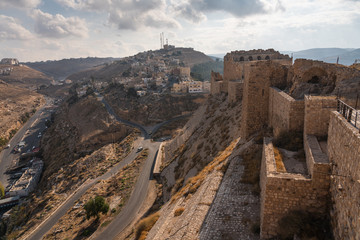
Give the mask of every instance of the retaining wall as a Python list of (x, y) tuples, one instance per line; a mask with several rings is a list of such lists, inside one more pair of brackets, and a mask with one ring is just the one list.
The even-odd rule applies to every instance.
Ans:
[(269, 91), (269, 126), (273, 128), (273, 133), (276, 138), (281, 132), (296, 131), (302, 131), (304, 126), (304, 100), (296, 100), (287, 94), (276, 88), (271, 87)]
[(335, 239), (360, 239), (360, 165), (360, 137), (359, 130), (346, 121), (342, 115), (335, 111), (330, 113), (330, 120), (328, 138), (328, 150), (330, 162), (333, 164), (331, 183), (332, 208), (331, 215), (333, 230)]
[[(329, 181), (327, 181), (323, 178), (319, 179), (299, 174), (283, 173), (277, 173), (272, 141), (268, 138), (264, 138), (263, 152), (260, 177), (261, 197), (261, 238), (267, 239), (277, 236), (281, 227), (278, 222), (290, 212), (296, 210), (325, 214), (327, 211), (329, 195)], [(313, 157), (306, 160), (313, 161), (313, 169), (317, 169), (317, 164)], [(312, 143), (307, 144), (308, 148), (312, 148)], [(316, 154), (311, 155), (316, 158)], [(306, 150), (312, 152), (312, 149)]]
[(336, 110), (337, 106), (337, 101), (335, 96), (310, 96), (308, 95), (304, 97), (305, 101), (305, 113), (304, 128), (304, 132), (307, 134), (319, 136), (324, 136), (328, 135), (328, 129), (330, 118), (330, 112)]

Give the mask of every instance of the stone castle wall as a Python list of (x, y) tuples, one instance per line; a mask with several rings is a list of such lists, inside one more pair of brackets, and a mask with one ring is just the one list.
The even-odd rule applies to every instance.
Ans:
[(273, 133), (276, 138), (281, 132), (296, 131), (302, 131), (304, 126), (304, 101), (300, 100), (296, 100), (292, 98), (292, 97), (276, 88), (271, 87), (269, 91), (269, 126), (273, 128)]
[(222, 92), (227, 92), (227, 86), (223, 80), (223, 78), (221, 74), (216, 72), (211, 72), (211, 94), (218, 94)]
[(245, 68), (245, 74), (243, 96), (243, 108), (241, 123), (242, 126), (241, 131), (241, 137), (246, 139), (252, 134), (258, 131), (269, 124), (269, 103), (270, 87), (284, 84), (287, 80), (288, 68), (281, 64), (271, 61), (258, 61), (253, 63), (247, 68)]
[(230, 81), (228, 85), (228, 96), (229, 102), (236, 102), (242, 99), (243, 89), (243, 84), (242, 80), (241, 82), (234, 81)]
[(326, 136), (328, 133), (328, 129), (330, 118), (330, 112), (337, 109), (337, 101), (335, 96), (305, 96), (305, 112), (304, 129), (304, 133), (319, 136)]
[[(261, 198), (261, 238), (265, 239), (274, 237), (278, 235), (281, 227), (278, 222), (291, 211), (300, 210), (321, 214), (325, 214), (328, 208), (329, 190), (329, 175), (324, 175), (317, 178), (306, 176), (300, 174), (282, 173), (277, 172), (272, 141), (268, 138), (264, 138), (263, 153), (260, 176)], [(316, 154), (312, 154), (312, 157), (307, 158), (313, 170), (324, 167), (319, 165)], [(316, 143), (313, 147), (313, 142), (307, 144), (309, 153), (316, 152)], [(329, 169), (329, 165), (326, 167)], [(322, 163), (320, 165), (325, 165)]]
[(333, 230), (335, 239), (360, 239), (360, 165), (360, 137), (359, 130), (346, 121), (342, 115), (337, 112), (331, 112), (330, 117), (328, 140), (328, 152), (330, 161), (333, 165), (331, 183), (331, 192), (333, 207), (331, 215)]

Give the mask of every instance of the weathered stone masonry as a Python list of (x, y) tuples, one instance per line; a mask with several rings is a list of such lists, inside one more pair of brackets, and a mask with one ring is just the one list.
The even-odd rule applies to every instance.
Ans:
[(253, 64), (260, 61), (264, 62), (268, 62), (270, 60), (273, 62), (277, 62), (283, 65), (292, 65), (292, 59), (288, 55), (284, 55), (272, 49), (265, 50), (259, 49), (260, 50), (242, 51), (234, 51), (225, 55), (224, 60), (224, 73), (223, 77), (218, 73), (212, 74), (211, 85), (211, 93), (216, 94), (221, 92), (224, 93), (228, 93), (230, 102), (235, 102), (242, 98), (243, 88), (243, 82), (247, 75), (246, 70)]
[[(329, 195), (329, 174), (317, 174), (317, 171), (322, 171), (329, 172), (330, 165), (317, 160), (317, 154), (320, 148), (314, 136), (308, 136), (306, 147), (308, 165), (312, 166), (309, 175), (294, 174), (288, 173), (277, 173), (272, 142), (268, 137), (264, 139), (263, 155), (262, 159), (260, 180), (261, 194), (261, 238), (270, 238), (278, 235), (280, 227), (278, 222), (291, 211), (300, 210), (321, 214), (325, 214), (327, 210)], [(326, 158), (325, 153), (320, 156)]]
[(296, 100), (292, 98), (292, 97), (276, 88), (270, 88), (269, 99), (269, 126), (273, 128), (273, 133), (276, 138), (280, 133), (284, 132), (293, 131), (302, 131), (304, 124), (304, 100)]
[(328, 140), (328, 153), (332, 166), (331, 189), (332, 205), (331, 216), (334, 235), (335, 239), (360, 239), (360, 155), (360, 137), (359, 130), (346, 121), (344, 117), (337, 112), (332, 112), (330, 116), (330, 120)]

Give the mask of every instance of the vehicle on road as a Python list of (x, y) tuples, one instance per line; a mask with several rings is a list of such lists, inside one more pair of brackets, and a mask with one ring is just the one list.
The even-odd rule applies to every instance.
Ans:
[(6, 145), (5, 149), (6, 149), (10, 148), (10, 144)]
[(139, 148), (138, 146), (137, 152), (139, 152), (143, 150), (143, 147), (141, 145)]

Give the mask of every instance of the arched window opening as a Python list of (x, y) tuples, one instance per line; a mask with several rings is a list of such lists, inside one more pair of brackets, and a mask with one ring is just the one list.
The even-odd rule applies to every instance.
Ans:
[(316, 76), (314, 76), (307, 82), (309, 83), (316, 84), (320, 82), (320, 81), (319, 77), (315, 75)]
[(253, 61), (253, 57), (251, 55), (248, 59), (249, 61)]
[(261, 56), (257, 56), (257, 60), (261, 60)]
[(244, 61), (244, 57), (240, 57), (240, 61)]
[(270, 58), (271, 57), (267, 56), (266, 55), (265, 60), (270, 60)]

